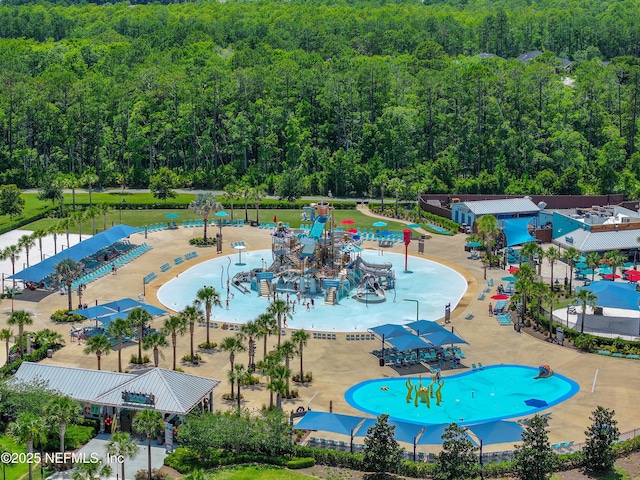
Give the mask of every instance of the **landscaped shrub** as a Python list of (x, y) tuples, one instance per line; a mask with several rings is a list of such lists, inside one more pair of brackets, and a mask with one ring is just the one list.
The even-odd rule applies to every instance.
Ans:
[(58, 310), (53, 313), (49, 318), (54, 322), (66, 323), (69, 322), (82, 322), (86, 318), (79, 314), (75, 314), (63, 309), (62, 310)]
[(130, 358), (130, 363), (133, 364), (145, 364), (150, 362), (148, 355), (143, 355), (142, 359), (139, 359), (137, 355), (136, 354), (132, 354)]
[[(67, 427), (65, 434), (65, 448), (68, 450), (75, 450), (88, 442), (94, 437), (96, 429), (92, 426), (70, 424)], [(55, 451), (59, 449), (59, 436), (57, 428), (48, 432), (47, 442), (45, 446), (45, 450), (50, 451)]]
[(179, 447), (165, 457), (164, 464), (184, 474), (196, 469), (203, 469), (208, 466), (204, 462), (200, 461), (195, 452), (187, 448)]
[(187, 354), (182, 357), (182, 361), (185, 362), (196, 364), (198, 364), (202, 359), (201, 355), (194, 353), (193, 357), (189, 354)]
[(290, 469), (299, 469), (313, 467), (315, 464), (315, 459), (312, 457), (305, 457), (301, 458), (296, 458), (287, 462), (286, 466)]
[(198, 348), (201, 349), (206, 350), (210, 349), (214, 349), (219, 345), (215, 342), (213, 342), (207, 343), (207, 342), (203, 342), (203, 343), (198, 344)]
[[(151, 480), (168, 480), (168, 475), (162, 472), (158, 469), (152, 469), (151, 474)], [(135, 473), (134, 480), (148, 480), (148, 470), (139, 470)]]
[(215, 236), (211, 237), (207, 237), (206, 243), (203, 237), (198, 237), (189, 239), (189, 243), (190, 245), (201, 246), (212, 246), (216, 244), (216, 237)]
[(179, 447), (165, 458), (164, 464), (182, 473), (188, 473), (194, 470), (201, 469), (205, 470), (220, 466), (238, 464), (253, 463), (284, 466), (287, 462), (286, 457), (276, 455), (272, 456), (253, 453), (247, 453), (237, 454), (227, 451), (214, 451), (209, 454), (210, 459), (207, 461), (200, 460), (194, 452), (187, 448)]

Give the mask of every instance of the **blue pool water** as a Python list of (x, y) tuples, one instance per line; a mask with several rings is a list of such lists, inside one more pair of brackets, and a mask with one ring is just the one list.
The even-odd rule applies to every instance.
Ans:
[[(441, 391), (442, 399), (440, 406), (435, 406), (435, 398), (431, 398), (430, 408), (420, 402), (416, 408), (413, 400), (407, 404), (407, 377), (378, 379), (366, 381), (353, 386), (344, 394), (349, 405), (364, 412), (376, 415), (384, 413), (397, 420), (420, 424), (438, 424), (455, 422), (459, 424), (470, 424), (523, 416), (532, 414), (564, 401), (576, 394), (579, 390), (579, 385), (571, 379), (555, 373), (551, 378), (534, 379), (539, 369), (531, 367), (518, 365), (497, 365), (487, 366), (484, 370), (470, 371), (452, 376), (443, 377), (444, 383)], [(526, 405), (525, 400), (536, 399), (547, 401), (547, 406), (536, 408)], [(431, 375), (426, 375), (422, 379), (423, 386), (428, 386), (431, 382)], [(411, 381), (416, 387), (419, 383), (419, 377), (411, 377)], [(388, 390), (380, 389), (388, 386)]]
[[(467, 289), (467, 282), (459, 273), (439, 263), (411, 256), (408, 261), (408, 272), (404, 272), (405, 260), (404, 255), (386, 252), (380, 257), (377, 251), (365, 250), (362, 254), (363, 259), (372, 263), (392, 262), (396, 277), (396, 289), (385, 292), (387, 300), (383, 303), (367, 305), (352, 298), (344, 298), (335, 306), (323, 305), (323, 296), (315, 297), (315, 306), (309, 311), (296, 305), (296, 313), (286, 322), (289, 328), (303, 328), (308, 330), (345, 332), (354, 331), (363, 332), (374, 326), (386, 323), (404, 323), (416, 320), (416, 305), (419, 310), (420, 319), (434, 320), (443, 317), (445, 304), (450, 303), (453, 310)], [(194, 300), (197, 291), (204, 285), (212, 285), (219, 291), (223, 308), (213, 308), (213, 322), (223, 322), (246, 323), (265, 311), (269, 304), (266, 298), (259, 298), (257, 292), (243, 294), (232, 285), (230, 291), (233, 295), (229, 302), (229, 310), (225, 308), (227, 278), (232, 278), (236, 273), (261, 267), (263, 259), (269, 266), (271, 262), (271, 250), (259, 250), (242, 252), (242, 265), (238, 265), (239, 255), (222, 256), (196, 265), (160, 287), (158, 294), (159, 301), (170, 310), (180, 311)], [(405, 298), (419, 301), (404, 302)]]

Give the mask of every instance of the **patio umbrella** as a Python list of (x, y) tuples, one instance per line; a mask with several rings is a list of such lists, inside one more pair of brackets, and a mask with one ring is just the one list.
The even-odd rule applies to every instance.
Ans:
[(580, 262), (575, 264), (575, 268), (580, 269), (585, 269), (589, 266), (587, 264), (583, 262)]
[(602, 275), (612, 274), (613, 273), (611, 269), (612, 268), (601, 268), (599, 273)]
[(480, 242), (474, 241), (475, 242), (470, 242), (466, 244), (466, 246), (471, 248), (475, 248), (483, 246), (484, 245)]
[(229, 215), (227, 212), (223, 211), (220, 211), (216, 212), (215, 216), (220, 217), (225, 217)]
[(509, 296), (502, 294), (498, 294), (491, 296), (492, 299), (497, 300), (505, 300), (509, 299)]
[(510, 271), (508, 272), (512, 274), (518, 271), (519, 269), (519, 267), (511, 267), (507, 270)]
[(165, 214), (165, 218), (172, 219), (178, 218), (180, 216), (176, 213), (167, 213), (169, 214)]
[(346, 232), (351, 233), (357, 233), (358, 231), (358, 230), (354, 228), (349, 228), (351, 229), (346, 230)]
[(582, 270), (581, 274), (582, 272), (585, 275), (592, 275), (598, 273), (598, 271), (597, 270), (587, 269), (586, 270)]
[(633, 269), (628, 269), (630, 270), (626, 270), (625, 274), (629, 276), (640, 276), (640, 271)]
[(411, 229), (420, 228), (420, 225), (415, 223), (411, 223), (411, 224), (406, 225), (406, 227)]
[(373, 225), (375, 227), (383, 227), (387, 225), (387, 223), (382, 221), (376, 221), (378, 222), (374, 222)]
[(617, 278), (621, 278), (620, 275), (616, 274), (615, 275), (611, 273), (612, 274), (607, 274), (603, 275), (603, 278), (610, 280), (613, 280)]
[(506, 276), (501, 278), (503, 279), (501, 280), (508, 282), (513, 282), (517, 281), (517, 278), (513, 276)]
[(351, 225), (355, 223), (354, 220), (349, 219), (345, 219), (341, 221), (342, 224), (347, 225)]

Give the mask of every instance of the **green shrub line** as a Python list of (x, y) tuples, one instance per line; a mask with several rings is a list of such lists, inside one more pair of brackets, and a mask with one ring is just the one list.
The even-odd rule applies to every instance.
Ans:
[(38, 211), (38, 209), (32, 211), (31, 215), (24, 217), (18, 217), (7, 224), (0, 227), (0, 235), (12, 231), (29, 224), (42, 219), (50, 217), (52, 212), (58, 209), (58, 206), (46, 206), (48, 207), (43, 207), (41, 211)]
[[(186, 474), (194, 470), (200, 469), (204, 470), (226, 465), (249, 463), (259, 463), (271, 465), (285, 466), (293, 469), (306, 468), (316, 464), (334, 467), (346, 468), (359, 471), (364, 471), (363, 461), (365, 457), (359, 453), (344, 452), (336, 450), (295, 445), (291, 458), (246, 453), (240, 454), (224, 451), (213, 452), (211, 460), (205, 462), (199, 459), (196, 454), (187, 448), (180, 447), (166, 457), (165, 465), (175, 469), (181, 473)], [(414, 478), (433, 478), (436, 473), (435, 463), (416, 462), (404, 460), (399, 465), (396, 473), (402, 476)], [(557, 454), (556, 471), (565, 471), (575, 469), (584, 468), (584, 459), (581, 452), (575, 452), (564, 454)], [(515, 474), (513, 462), (484, 463), (485, 477), (500, 477)], [(640, 451), (640, 435), (632, 439), (621, 441), (612, 447), (616, 457), (620, 458), (634, 452)]]
[(20, 359), (16, 361), (4, 366), (0, 368), (0, 379), (11, 375), (15, 373), (24, 361), (33, 362), (37, 362), (47, 357), (47, 350), (51, 349), (55, 351), (61, 348), (63, 345), (55, 344), (46, 344), (33, 351), (31, 354), (25, 355)]

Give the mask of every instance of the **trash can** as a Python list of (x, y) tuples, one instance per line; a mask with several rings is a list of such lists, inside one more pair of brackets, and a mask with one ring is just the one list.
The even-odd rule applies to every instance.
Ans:
[(514, 329), (516, 332), (520, 332), (521, 330), (521, 325), (519, 323), (515, 323), (514, 325)]
[(53, 356), (53, 349), (47, 349), (47, 358), (52, 358)]
[(384, 358), (380, 358), (379, 361), (379, 365), (380, 367), (384, 367), (385, 366), (385, 362)]

